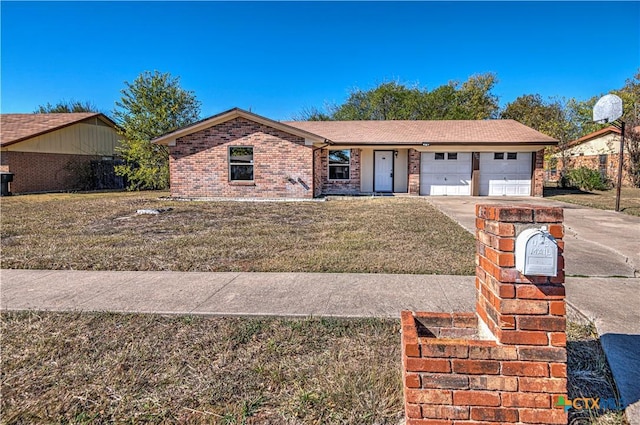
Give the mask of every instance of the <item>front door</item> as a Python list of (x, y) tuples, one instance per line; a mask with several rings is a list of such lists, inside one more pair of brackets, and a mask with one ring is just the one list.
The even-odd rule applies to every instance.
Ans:
[(394, 151), (374, 151), (374, 192), (393, 192), (393, 165)]

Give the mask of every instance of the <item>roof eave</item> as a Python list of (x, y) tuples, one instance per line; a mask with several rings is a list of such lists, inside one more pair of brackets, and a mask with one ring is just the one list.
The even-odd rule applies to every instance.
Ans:
[(586, 142), (603, 136), (612, 133), (621, 134), (621, 132), (617, 127), (610, 126), (596, 131), (581, 137), (581, 138), (575, 140), (568, 143), (567, 148), (576, 146)]
[(38, 132), (13, 140), (0, 144), (0, 147), (7, 147), (21, 142), (26, 140), (46, 134), (55, 131), (86, 121), (90, 119), (97, 118), (119, 130), (120, 128), (115, 122), (105, 115), (101, 113), (96, 113), (92, 115), (79, 120), (64, 124), (54, 127)]
[(262, 124), (272, 127), (277, 129), (306, 139), (310, 139), (317, 143), (325, 143), (329, 141), (321, 136), (262, 116), (239, 108), (233, 108), (224, 112), (215, 115), (182, 128), (153, 139), (151, 142), (155, 144), (166, 145), (173, 145), (179, 137), (183, 137), (225, 122), (235, 118), (240, 117)]
[(491, 141), (483, 142), (427, 142), (431, 145), (437, 145), (450, 146), (454, 145), (489, 146), (516, 145), (547, 145), (554, 146), (559, 144), (559, 140), (543, 141), (511, 141), (489, 142)]
[(508, 145), (530, 145), (535, 146), (546, 145), (555, 146), (559, 144), (559, 140), (535, 141), (507, 141), (457, 142), (436, 141), (414, 142), (395, 142), (391, 141), (387, 142), (357, 142), (341, 141), (334, 141), (334, 144), (339, 145), (368, 146), (394, 145), (408, 147), (421, 146), (419, 147), (432, 146), (501, 146)]

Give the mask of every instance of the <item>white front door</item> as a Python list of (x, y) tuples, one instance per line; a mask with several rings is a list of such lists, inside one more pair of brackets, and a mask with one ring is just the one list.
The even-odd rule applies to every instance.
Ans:
[(374, 192), (393, 192), (393, 165), (394, 151), (374, 151)]
[(471, 194), (470, 187), (471, 178), (472, 158), (471, 153), (457, 152), (426, 152), (421, 155), (420, 195), (429, 195), (436, 196), (440, 195), (461, 196), (467, 196)]
[(480, 158), (480, 177), (479, 194), (491, 196), (529, 196), (531, 192), (531, 172), (532, 154), (529, 152), (492, 152), (490, 153), (481, 153)]

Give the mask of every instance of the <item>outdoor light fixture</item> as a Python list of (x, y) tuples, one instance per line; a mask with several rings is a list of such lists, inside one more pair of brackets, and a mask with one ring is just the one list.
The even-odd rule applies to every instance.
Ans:
[(430, 145), (430, 143), (426, 142), (422, 143), (423, 144), (421, 145), (426, 147)]
[(394, 150), (394, 154), (395, 158), (397, 158), (399, 153), (398, 150)]

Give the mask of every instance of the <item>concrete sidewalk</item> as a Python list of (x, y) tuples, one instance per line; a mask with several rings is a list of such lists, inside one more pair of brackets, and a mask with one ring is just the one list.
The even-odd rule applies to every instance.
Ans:
[(61, 311), (71, 310), (164, 313), (175, 314), (308, 316), (398, 317), (403, 309), (445, 312), (454, 311), (473, 311), (475, 307), (475, 289), (473, 276), (443, 276), (421, 275), (292, 273), (230, 273), (103, 271), (0, 270), (2, 309), (19, 310), (27, 309)]

